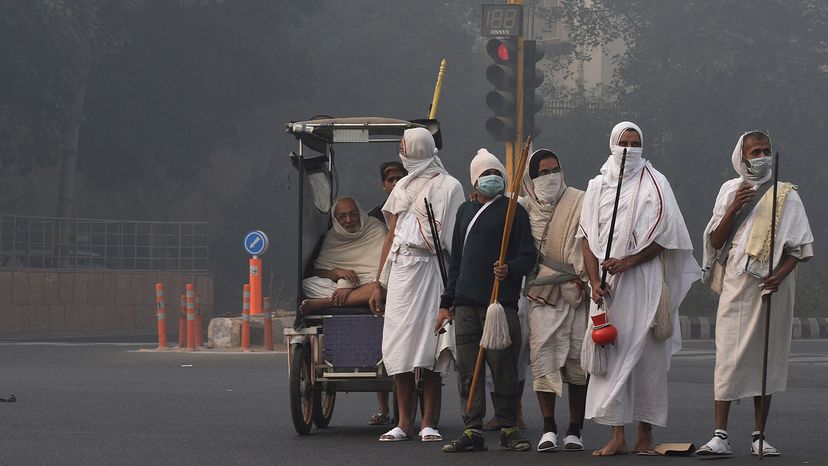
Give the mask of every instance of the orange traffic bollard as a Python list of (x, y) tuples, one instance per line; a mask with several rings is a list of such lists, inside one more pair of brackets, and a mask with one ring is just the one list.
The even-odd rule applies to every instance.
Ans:
[(186, 305), (186, 295), (181, 294), (180, 297), (179, 318), (178, 335), (178, 349), (185, 349), (186, 347), (187, 324)]
[(196, 334), (196, 339), (195, 343), (197, 347), (203, 347), (203, 325), (201, 309), (201, 304), (200, 293), (196, 291), (195, 298)]
[(156, 297), (156, 314), (157, 320), (158, 342), (158, 349), (162, 350), (166, 349), (167, 345), (166, 313), (164, 297), (164, 288), (162, 283), (158, 283), (155, 285)]
[(250, 351), (250, 284), (245, 284), (243, 288), (243, 297), (242, 320), (241, 347), (243, 351)]
[(262, 260), (257, 256), (253, 256), (249, 261), (249, 280), (251, 300), (251, 314), (256, 315), (261, 314), (262, 296), (262, 287), (261, 270)]
[(186, 284), (186, 299), (187, 321), (187, 351), (193, 351), (196, 349), (195, 342), (195, 333), (196, 331), (195, 326), (196, 320), (195, 322), (194, 284)]
[(272, 329), (272, 315), (270, 307), (270, 297), (264, 297), (263, 318), (264, 342), (265, 351), (274, 351)]

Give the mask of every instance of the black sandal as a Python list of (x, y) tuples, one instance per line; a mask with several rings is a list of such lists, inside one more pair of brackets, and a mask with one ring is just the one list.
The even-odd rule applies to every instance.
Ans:
[(463, 433), (459, 439), (451, 441), (450, 443), (442, 447), (442, 452), (458, 452), (481, 451), (486, 451), (487, 449), (484, 438), (480, 433), (467, 429)]

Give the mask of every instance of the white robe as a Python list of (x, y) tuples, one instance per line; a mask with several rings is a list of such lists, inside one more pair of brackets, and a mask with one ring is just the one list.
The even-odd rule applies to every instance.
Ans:
[[(441, 373), (449, 368), (448, 352), (438, 351), (438, 339), (433, 330), (444, 286), (441, 277), (429, 226), (421, 207), (423, 197), (427, 198), (432, 205), (437, 222), (443, 249), (450, 252), (452, 235), (457, 209), (465, 201), (461, 183), (444, 172), (426, 186), (431, 179), (411, 180), (403, 186), (410, 192), (405, 196), (398, 192), (398, 183), (390, 199), (403, 197), (408, 199), (407, 210), (399, 211), (393, 202), (385, 203), (384, 212), (398, 215), (394, 239), (386, 265), (388, 274), (382, 349), (385, 368), (389, 375), (411, 372), (418, 367), (431, 369)], [(445, 355), (438, 364), (437, 356)], [(422, 189), (429, 190), (423, 196)]]
[[(529, 330), (530, 361), (532, 368), (534, 391), (553, 392), (563, 396), (563, 378), (561, 370), (569, 359), (575, 361), (579, 364), (583, 340), (586, 330), (588, 314), (588, 299), (575, 283), (568, 282), (554, 286), (555, 290), (548, 294), (554, 302), (546, 302), (539, 299), (531, 301), (528, 312)], [(529, 213), (535, 244), (542, 254), (558, 254), (563, 251), (563, 256), (551, 258), (571, 265), (580, 278), (585, 288), (588, 281), (583, 265), (581, 240), (574, 237), (580, 215), (580, 204), (573, 205), (570, 212), (558, 212), (562, 207), (558, 198), (555, 210), (545, 209), (538, 203), (526, 199), (522, 203)], [(561, 240), (560, 246), (562, 251), (550, 251), (554, 235), (564, 235), (569, 234), (569, 239)], [(539, 275), (563, 273), (539, 264)], [(560, 227), (554, 232), (550, 221), (556, 213), (568, 217), (554, 220)], [(524, 178), (524, 186), (531, 186), (531, 179)], [(573, 195), (579, 191), (561, 186)], [(564, 221), (573, 217), (573, 222), (569, 225), (564, 225)]]
[[(761, 296), (760, 279), (754, 275), (767, 276), (768, 264), (755, 261), (746, 254), (746, 247), (756, 214), (755, 208), (734, 235), (725, 265), (722, 291), (717, 310), (716, 333), (716, 363), (714, 375), (714, 399), (721, 401), (734, 400), (761, 395), (761, 387), (766, 305)], [(795, 288), (795, 270), (782, 283), (777, 292), (773, 293), (770, 326), (766, 394), (785, 390), (787, 383)], [(790, 255), (805, 261), (813, 255), (813, 238), (801, 199), (795, 190), (791, 190), (786, 198), (777, 230), (773, 264), (778, 264), (783, 255)], [(717, 252), (710, 243), (710, 235), (718, 226), (743, 179), (739, 177), (724, 183), (717, 197), (712, 217), (704, 232), (704, 263), (711, 266)], [(771, 187), (766, 195), (773, 193)]]
[[(607, 299), (609, 321), (618, 331), (618, 338), (614, 345), (607, 347), (607, 372), (601, 376), (591, 375), (586, 404), (586, 417), (601, 424), (619, 426), (636, 420), (662, 426), (667, 422), (667, 376), (670, 355), (680, 349), (681, 337), (678, 319), (678, 307), (692, 284), (702, 273), (692, 254), (692, 244), (684, 221), (668, 181), (645, 160), (639, 159), (631, 172), (626, 172), (622, 186), (611, 257), (619, 259), (635, 254), (654, 242), (665, 248), (661, 256), (607, 279), (613, 290), (612, 297)], [(613, 179), (610, 159), (602, 169), (602, 174), (590, 181), (584, 200), (578, 237), (587, 238), (592, 252), (599, 261), (604, 260), (617, 184), (617, 174)], [(670, 309), (673, 320), (673, 337), (659, 342), (651, 330), (661, 296), (662, 286), (665, 282), (670, 291)], [(585, 338), (591, 338), (593, 324), (589, 321)], [(600, 313), (595, 303), (591, 303), (590, 315)]]

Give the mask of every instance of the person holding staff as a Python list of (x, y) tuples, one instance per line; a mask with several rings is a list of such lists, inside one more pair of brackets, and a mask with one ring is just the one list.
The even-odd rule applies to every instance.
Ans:
[[(632, 451), (640, 454), (653, 451), (652, 425), (665, 426), (668, 412), (667, 378), (670, 356), (680, 348), (681, 340), (677, 311), (691, 284), (701, 276), (701, 270), (692, 255), (692, 242), (668, 180), (642, 157), (643, 135), (639, 127), (631, 122), (621, 122), (612, 129), (609, 144), (612, 153), (601, 169), (601, 174), (591, 180), (585, 193), (577, 237), (582, 238), (584, 265), (588, 273), (593, 303), (590, 310), (591, 315), (599, 314), (599, 305), (606, 301), (609, 320), (618, 330), (617, 342), (600, 350), (606, 352), (606, 371), (602, 374), (591, 374), (586, 403), (586, 418), (612, 427), (612, 436), (609, 442), (592, 455), (603, 456), (628, 453), (623, 430), (625, 425), (639, 420), (637, 441)], [(617, 210), (610, 257), (599, 264), (597, 257), (604, 258), (613, 214)], [(616, 193), (622, 156), (627, 158), (616, 209)], [(602, 289), (599, 275), (599, 266), (611, 274), (607, 286)], [(590, 337), (594, 325), (590, 321), (585, 339)]]
[[(501, 428), (500, 445), (516, 451), (529, 451), (532, 445), (521, 436), (515, 421), (519, 397), (518, 359), (521, 343), (521, 334), (517, 305), (522, 279), (535, 263), (536, 253), (530, 232), (528, 215), (522, 207), (515, 205), (514, 220), (506, 249), (504, 263), (498, 264), (507, 215), (509, 199), (503, 195), (506, 188), (506, 170), (498, 159), (485, 149), (480, 149), (470, 164), (470, 179), (477, 193), (477, 201), (464, 202), (458, 210), (454, 226), (447, 286), (440, 302), (440, 312), (435, 327), (435, 332), (445, 319), (454, 319), (457, 349), (458, 388), (463, 408), (467, 406), (495, 279), (499, 280), (499, 298), (503, 306), (511, 343), (503, 349), (485, 351), (485, 359), (492, 373), (494, 388), (496, 421)], [(482, 433), (485, 410), (485, 367), (482, 376), (478, 377), (471, 409), (463, 414), (464, 431), (461, 437), (442, 447), (444, 452), (478, 451), (487, 449)]]
[[(398, 425), (380, 437), (379, 441), (390, 442), (411, 439), (415, 433), (411, 422), (411, 400), (415, 387), (414, 372), (417, 367), (422, 369), (424, 384), (423, 390), (424, 410), (421, 423), (420, 436), (422, 441), (438, 441), (443, 439), (433, 424), (433, 418), (441, 388), (441, 373), (450, 367), (449, 350), (437, 354), (438, 340), (432, 327), (438, 311), (440, 298), (444, 288), (436, 255), (438, 247), (447, 252), (452, 250), (452, 236), (444, 232), (453, 230), (456, 211), (465, 198), (460, 182), (446, 171), (437, 155), (437, 149), (431, 133), (425, 128), (406, 129), (400, 143), (399, 156), (409, 174), (397, 182), (383, 208), (389, 227), (380, 258), (380, 269), (369, 304), (373, 312), (384, 317), (382, 352), (384, 365), (388, 374), (394, 376), (399, 416)], [(432, 208), (441, 244), (434, 244), (424, 200), (428, 199)], [(387, 287), (387, 296), (383, 305), (383, 286)]]
[[(731, 156), (732, 165), (739, 177), (724, 182), (716, 198), (712, 217), (704, 232), (704, 249), (705, 277), (713, 290), (720, 294), (716, 322), (716, 362), (714, 376), (715, 429), (713, 438), (698, 450), (698, 455), (730, 455), (733, 451), (726, 431), (731, 401), (749, 397), (754, 399), (755, 427), (751, 440), (752, 454), (759, 455), (759, 436), (767, 417), (771, 396), (767, 395), (764, 408), (761, 402), (761, 393), (766, 305), (763, 296), (773, 293), (770, 311), (767, 370), (767, 393), (771, 394), (785, 390), (787, 382), (795, 290), (795, 274), (791, 273), (799, 262), (813, 257), (813, 238), (803, 204), (795, 186), (789, 183), (777, 183), (777, 199), (776, 232), (771, 232), (773, 195), (771, 143), (767, 133), (751, 130), (740, 137)], [(779, 456), (779, 451), (763, 439), (762, 456)], [(774, 256), (770, 257), (771, 235), (775, 235)], [(769, 260), (775, 264), (774, 272), (768, 276)]]

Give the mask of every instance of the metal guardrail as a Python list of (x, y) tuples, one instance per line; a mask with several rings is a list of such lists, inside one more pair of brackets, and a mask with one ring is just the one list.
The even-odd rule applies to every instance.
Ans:
[(147, 271), (207, 271), (209, 261), (208, 230), (206, 222), (148, 222), (46, 217), (0, 215), (0, 268), (97, 269)]

